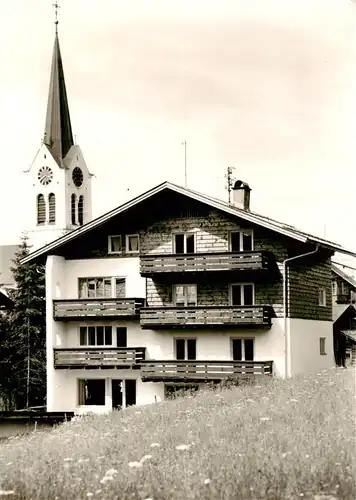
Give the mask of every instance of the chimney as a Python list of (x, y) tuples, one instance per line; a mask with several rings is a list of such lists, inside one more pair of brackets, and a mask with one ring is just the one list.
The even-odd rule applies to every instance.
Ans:
[(250, 210), (250, 193), (251, 189), (248, 184), (240, 180), (237, 180), (234, 185), (233, 190), (233, 199), (232, 204), (237, 208), (248, 211)]

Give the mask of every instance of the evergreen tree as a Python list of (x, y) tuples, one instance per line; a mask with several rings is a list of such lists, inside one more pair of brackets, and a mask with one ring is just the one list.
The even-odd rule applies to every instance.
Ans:
[(2, 364), (5, 374), (3, 385), (3, 390), (7, 395), (12, 394), (17, 409), (33, 406), (40, 406), (44, 405), (46, 390), (46, 356), (45, 279), (44, 266), (31, 262), (20, 265), (20, 261), (29, 254), (29, 249), (27, 238), (23, 237), (19, 248), (13, 261), (15, 265), (11, 268), (16, 286), (9, 294), (13, 302), (12, 308), (7, 314), (5, 329), (5, 341), (2, 349), (3, 353), (0, 358), (6, 358)]
[(13, 397), (12, 396), (13, 392), (10, 386), (11, 375), (10, 377), (11, 370), (10, 367), (8, 347), (9, 343), (7, 338), (9, 329), (8, 322), (8, 318), (5, 311), (0, 311), (0, 410), (11, 410), (14, 405)]

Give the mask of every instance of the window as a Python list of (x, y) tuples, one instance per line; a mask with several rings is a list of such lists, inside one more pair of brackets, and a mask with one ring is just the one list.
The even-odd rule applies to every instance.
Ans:
[(326, 338), (324, 337), (320, 337), (319, 341), (320, 345), (320, 355), (326, 355)]
[(79, 278), (78, 282), (79, 288), (79, 298), (126, 298), (126, 283), (125, 278), (101, 277), (103, 278)]
[(191, 393), (195, 392), (199, 390), (199, 385), (197, 384), (188, 384), (183, 383), (179, 384), (165, 384), (164, 388), (165, 394), (165, 399), (174, 399), (180, 395), (186, 393)]
[(126, 252), (129, 253), (137, 253), (139, 250), (139, 235), (137, 234), (134, 234), (130, 235), (126, 235)]
[(55, 224), (56, 214), (56, 208), (55, 195), (54, 193), (50, 193), (48, 197), (49, 211), (49, 223), (51, 224)]
[(71, 221), (72, 225), (75, 225), (76, 223), (76, 196), (77, 195), (73, 194), (71, 196)]
[(105, 405), (105, 379), (78, 379), (78, 385), (79, 405)]
[(254, 361), (254, 339), (232, 339), (232, 353), (234, 361)]
[(109, 254), (119, 254), (124, 252), (129, 253), (139, 253), (139, 234), (129, 234), (127, 235), (115, 235), (109, 236), (108, 249)]
[(44, 196), (40, 193), (37, 197), (37, 224), (40, 225), (44, 225), (46, 221), (46, 205)]
[(112, 326), (80, 326), (80, 346), (112, 346)]
[(348, 295), (349, 291), (349, 288), (347, 284), (343, 282), (341, 284), (341, 294), (344, 295)]
[(240, 306), (254, 305), (254, 284), (250, 284), (235, 284), (231, 285), (230, 290), (230, 299), (231, 305)]
[(253, 236), (253, 230), (248, 230), (242, 231), (234, 231), (230, 232), (230, 251), (233, 252), (252, 251), (254, 247)]
[(320, 288), (319, 291), (319, 306), (326, 306), (326, 289), (324, 288)]
[(116, 235), (118, 236), (109, 236), (109, 253), (120, 253), (123, 251), (122, 240), (122, 236), (120, 235)]
[(183, 233), (181, 234), (177, 234), (173, 235), (173, 252), (177, 254), (191, 253), (195, 253), (195, 234), (193, 233)]
[(197, 306), (197, 287), (194, 283), (194, 285), (174, 285), (174, 298), (173, 296), (175, 306)]
[(79, 225), (83, 225), (84, 223), (84, 196), (82, 195), (79, 196), (78, 207), (78, 221)]
[(127, 347), (127, 328), (125, 327), (118, 327), (116, 328), (117, 334), (117, 347)]
[(337, 295), (338, 291), (338, 286), (336, 281), (333, 281), (332, 284), (332, 295), (335, 296)]
[(178, 338), (176, 339), (175, 340), (175, 351), (176, 359), (179, 360), (195, 360), (196, 358), (196, 339), (188, 339)]

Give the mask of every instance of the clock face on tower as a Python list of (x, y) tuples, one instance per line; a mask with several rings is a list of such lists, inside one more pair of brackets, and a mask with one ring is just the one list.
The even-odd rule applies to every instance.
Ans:
[(41, 184), (44, 185), (49, 185), (53, 178), (53, 172), (50, 167), (44, 166), (40, 168), (38, 172), (38, 178)]
[(76, 187), (80, 187), (82, 185), (83, 181), (83, 174), (82, 170), (78, 167), (75, 167), (73, 170), (72, 175), (73, 183), (74, 183)]

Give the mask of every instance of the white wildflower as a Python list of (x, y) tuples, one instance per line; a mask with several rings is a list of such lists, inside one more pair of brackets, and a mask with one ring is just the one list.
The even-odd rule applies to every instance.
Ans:
[(105, 476), (101, 479), (100, 483), (102, 484), (106, 484), (105, 483), (113, 480), (114, 478), (111, 476)]
[(204, 484), (207, 485), (212, 481), (208, 478), (204, 480)]
[(155, 447), (160, 447), (160, 444), (155, 442), (151, 444), (150, 447), (154, 448)]
[(14, 495), (15, 493), (15, 491), (13, 490), (0, 490), (0, 496), (7, 496)]
[(69, 457), (67, 457), (63, 459), (64, 462), (68, 462), (73, 461), (73, 458)]
[(129, 462), (128, 465), (131, 468), (138, 468), (142, 467), (142, 464), (140, 462), (134, 461), (133, 462)]
[(146, 461), (151, 459), (152, 457), (152, 455), (145, 455), (140, 459), (140, 463), (142, 464)]
[(176, 448), (177, 450), (182, 451), (189, 450), (191, 446), (189, 443), (189, 445), (185, 444), (180, 444), (182, 445), (177, 445)]
[(113, 469), (109, 469), (106, 473), (105, 475), (108, 476), (112, 476), (118, 473), (118, 471), (117, 470), (112, 468)]
[(268, 417), (262, 417), (261, 416), (260, 421), (268, 421), (271, 419)]

